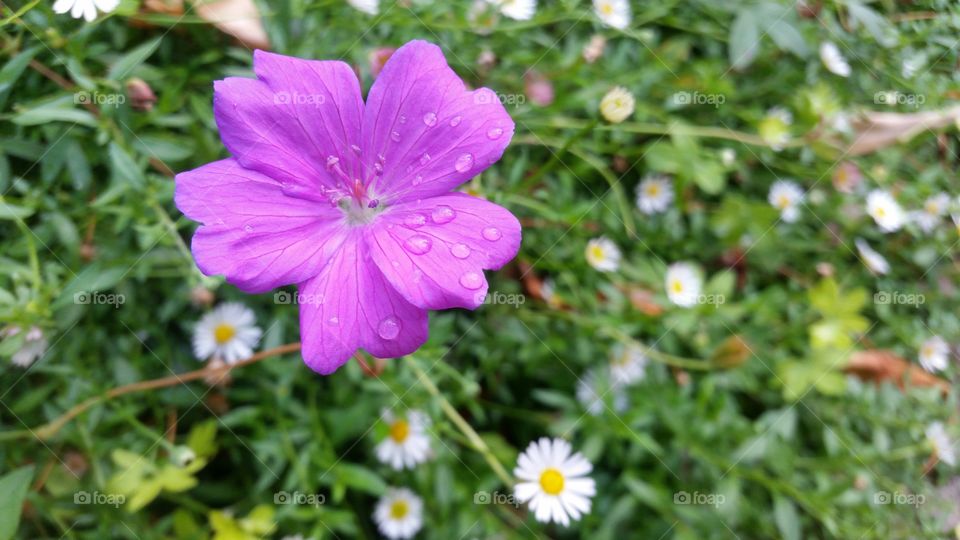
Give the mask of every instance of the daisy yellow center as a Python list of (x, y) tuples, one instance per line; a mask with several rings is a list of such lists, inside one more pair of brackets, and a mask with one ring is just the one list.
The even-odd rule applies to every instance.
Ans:
[(540, 485), (544, 492), (550, 495), (558, 495), (563, 490), (564, 484), (564, 476), (556, 469), (552, 468), (548, 468), (540, 475)]
[(925, 206), (926, 212), (930, 214), (938, 214), (939, 212), (939, 205), (935, 202), (930, 201), (932, 202), (927, 202)]
[(876, 215), (876, 216), (880, 218), (885, 217), (886, 213), (886, 212), (885, 208), (881, 207), (877, 207), (875, 211)]
[(925, 357), (932, 357), (934, 352), (932, 346), (927, 346), (922, 349), (922, 355)]
[(780, 195), (777, 200), (777, 207), (782, 210), (790, 206), (790, 199), (784, 195)]
[(236, 335), (236, 329), (232, 325), (225, 323), (221, 323), (215, 327), (213, 332), (216, 343), (221, 345), (227, 342)]
[(679, 280), (674, 280), (671, 285), (671, 288), (673, 292), (678, 293), (682, 293), (684, 288), (683, 283)]
[(390, 517), (395, 520), (400, 520), (407, 516), (409, 509), (408, 505), (405, 501), (397, 500), (392, 503), (390, 507)]
[(646, 188), (647, 195), (651, 197), (655, 197), (659, 194), (660, 190), (660, 189), (659, 185), (655, 184), (651, 184)]
[(611, 3), (605, 3), (601, 5), (600, 10), (604, 15), (609, 15), (613, 14), (614, 9)]
[(605, 254), (603, 248), (599, 246), (592, 246), (590, 249), (590, 255), (596, 260), (601, 260), (605, 258)]
[(396, 443), (403, 443), (409, 435), (409, 425), (407, 421), (403, 420), (399, 420), (390, 425), (390, 436)]

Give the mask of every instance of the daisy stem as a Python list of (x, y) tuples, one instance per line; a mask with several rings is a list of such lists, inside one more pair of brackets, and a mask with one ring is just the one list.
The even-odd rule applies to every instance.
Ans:
[(513, 486), (513, 479), (500, 462), (493, 454), (489, 447), (478, 434), (456, 410), (442, 394), (428, 375), (421, 367), (418, 360), (411, 356), (408, 363), (428, 392), (437, 399), (444, 413), (456, 426), (470, 442), (476, 451), (480, 453), (500, 479), (509, 487)]
[(595, 118), (577, 125), (580, 129), (572, 136), (568, 138), (556, 152), (551, 152), (551, 158), (545, 165), (541, 167), (529, 177), (523, 180), (518, 187), (516, 191), (523, 192), (537, 185), (540, 179), (553, 170), (557, 165), (562, 163), (561, 158), (573, 144), (597, 127), (599, 120)]

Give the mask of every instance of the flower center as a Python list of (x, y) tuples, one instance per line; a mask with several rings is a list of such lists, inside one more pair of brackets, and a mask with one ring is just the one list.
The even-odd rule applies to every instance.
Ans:
[(603, 248), (599, 246), (592, 246), (590, 252), (591, 256), (596, 260), (604, 260), (605, 256)]
[(933, 356), (934, 352), (932, 346), (927, 346), (922, 349), (922, 354), (923, 356), (928, 358), (932, 356)]
[(398, 500), (392, 503), (390, 507), (390, 517), (395, 520), (401, 520), (408, 514), (409, 510), (408, 504), (404, 501)]
[(214, 329), (214, 338), (217, 344), (221, 345), (227, 342), (236, 335), (236, 329), (232, 325), (225, 323), (220, 323)]
[(777, 200), (777, 204), (778, 208), (782, 210), (785, 209), (790, 206), (790, 201), (788, 197), (784, 195), (781, 195)]
[(390, 436), (396, 443), (403, 443), (409, 435), (409, 425), (407, 421), (403, 420), (398, 420), (390, 426)]
[(679, 280), (675, 280), (672, 282), (671, 289), (676, 293), (682, 293), (684, 288), (683, 283)]
[(652, 184), (647, 187), (647, 195), (651, 197), (655, 197), (659, 194), (660, 190), (659, 186), (656, 184)]
[(881, 218), (885, 217), (886, 213), (886, 210), (882, 207), (877, 207), (875, 211), (877, 217)]
[(563, 490), (564, 484), (564, 478), (561, 472), (554, 468), (548, 468), (541, 474), (540, 481), (540, 485), (544, 492), (550, 495), (558, 495)]
[(935, 215), (939, 214), (939, 205), (935, 202), (931, 201), (926, 203), (925, 207), (928, 214)]
[(612, 14), (614, 10), (612, 4), (608, 3), (605, 3), (601, 5), (600, 9), (602, 13), (606, 15), (610, 15)]

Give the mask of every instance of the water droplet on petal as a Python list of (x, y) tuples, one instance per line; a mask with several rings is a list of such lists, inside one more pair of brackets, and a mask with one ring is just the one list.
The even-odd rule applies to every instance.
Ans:
[(437, 122), (437, 115), (432, 112), (427, 112), (423, 117), (423, 121), (426, 126), (430, 127), (434, 126)]
[(467, 171), (471, 169), (473, 164), (473, 159), (474, 159), (472, 154), (466, 153), (458, 157), (455, 163), (455, 170), (462, 173)]
[(459, 282), (463, 287), (471, 290), (475, 290), (480, 288), (483, 284), (483, 279), (481, 275), (476, 272), (471, 271), (464, 274), (460, 277)]
[(378, 334), (382, 339), (391, 340), (397, 337), (401, 328), (401, 324), (398, 318), (391, 315), (385, 318), (379, 322), (377, 330)]
[(446, 205), (440, 205), (435, 207), (431, 213), (431, 217), (434, 223), (439, 224), (444, 224), (453, 220), (456, 216), (456, 212), (450, 207)]
[(248, 233), (253, 232), (253, 227), (249, 225), (245, 225), (244, 227), (244, 231)]
[(336, 325), (340, 322), (339, 321), (338, 317), (330, 317), (332, 318), (328, 319), (328, 323), (331, 325)]
[(392, 266), (396, 267), (395, 268), (400, 266), (400, 265), (399, 261), (393, 260), (395, 261), (391, 261)]
[(391, 140), (395, 142), (399, 142), (401, 137), (399, 132), (395, 131), (392, 131), (390, 135)]
[(420, 158), (420, 161), (419, 159), (421, 165), (424, 165), (430, 161), (431, 159), (430, 155), (428, 153), (424, 153)]
[(410, 228), (418, 228), (426, 224), (427, 218), (422, 214), (417, 213), (413, 213), (405, 217), (404, 222), (405, 225)]
[(359, 146), (355, 145), (351, 145), (350, 147), (356, 154), (360, 154), (361, 153), (361, 149)]
[(327, 157), (326, 164), (327, 169), (329, 170), (336, 166), (340, 162), (339, 158), (333, 155), (331, 155)]
[(398, 118), (398, 122), (403, 125), (406, 121), (406, 116), (402, 115), (401, 114)]
[(423, 181), (423, 177), (422, 175), (418, 175), (413, 179), (412, 184), (415, 186), (420, 185)]
[(405, 250), (417, 255), (423, 255), (430, 251), (433, 242), (427, 237), (419, 234), (409, 237), (404, 243)]
[(454, 127), (458, 126), (461, 122), (462, 121), (462, 117), (458, 115), (458, 116), (453, 117), (450, 122), (450, 127)]
[(483, 238), (491, 242), (499, 240), (502, 236), (502, 233), (497, 228), (493, 227), (487, 227), (482, 230), (482, 234)]
[(374, 170), (376, 175), (382, 175), (384, 170), (382, 164), (378, 162), (374, 164)]
[(466, 259), (471, 254), (471, 250), (466, 244), (460, 243), (455, 243), (451, 248), (451, 253), (456, 257), (460, 259)]
[(487, 137), (492, 140), (498, 139), (503, 133), (503, 129), (498, 127), (490, 129), (487, 133)]

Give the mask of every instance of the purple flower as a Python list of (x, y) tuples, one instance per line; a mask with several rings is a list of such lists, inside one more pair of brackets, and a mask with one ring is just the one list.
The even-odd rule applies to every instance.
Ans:
[(475, 308), (482, 303), (488, 288), (483, 269), (499, 269), (517, 254), (521, 238), (520, 223), (509, 211), (491, 202), (452, 191), (499, 159), (512, 137), (515, 125), (492, 90), (484, 88), (469, 92), (434, 44), (413, 40), (394, 53), (376, 80), (364, 104), (356, 75), (345, 62), (302, 60), (261, 51), (254, 52), (255, 79), (231, 78), (215, 82), (214, 110), (222, 141), (233, 156), (177, 175), (175, 202), (184, 215), (201, 223), (191, 243), (198, 267), (207, 275), (220, 274), (245, 292), (260, 293), (288, 284), (298, 284), (303, 357), (308, 366), (322, 374), (332, 373), (360, 347), (377, 357), (398, 357), (413, 352), (428, 339), (428, 309)]

